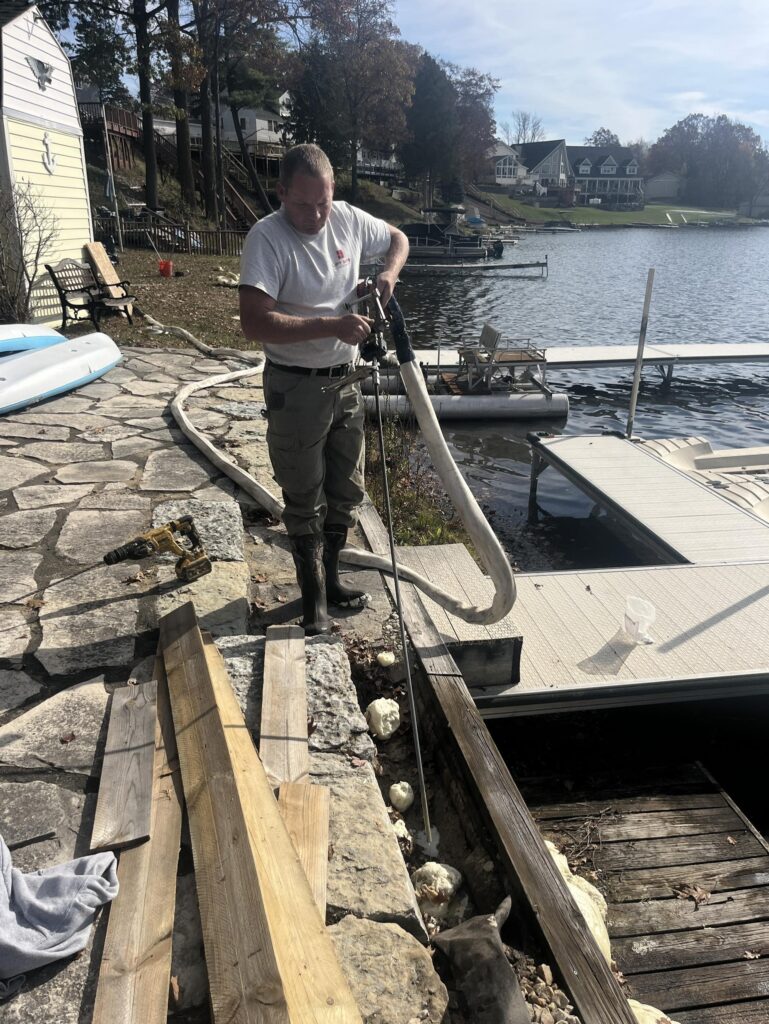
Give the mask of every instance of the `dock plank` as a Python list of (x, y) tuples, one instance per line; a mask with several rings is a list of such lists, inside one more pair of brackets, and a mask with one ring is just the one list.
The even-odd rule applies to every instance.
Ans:
[[(674, 893), (673, 887), (692, 884), (692, 869), (690, 865), (622, 871), (606, 879), (607, 894), (612, 903), (629, 902), (672, 897)], [(769, 885), (769, 859), (765, 855), (720, 863), (716, 862), (697, 866), (696, 883), (706, 891), (711, 893)]]
[(718, 833), (702, 836), (675, 837), (658, 840), (639, 840), (606, 844), (594, 852), (593, 859), (596, 867), (604, 871), (617, 871), (660, 866), (695, 865), (732, 860), (740, 860), (766, 853), (757, 839), (747, 830), (733, 833)]
[[(676, 809), (654, 813), (608, 812), (595, 822), (599, 840), (602, 844), (617, 841), (710, 834), (740, 830), (745, 826), (733, 810), (725, 804), (718, 807)], [(573, 818), (547, 820), (547, 828), (561, 830), (567, 833), (577, 826)]]
[[(633, 993), (640, 1001), (663, 1007), (666, 1013), (682, 1009), (754, 998), (769, 993), (769, 959), (754, 960), (634, 975), (630, 984)], [(699, 1024), (703, 1017), (695, 1017)], [(737, 1016), (741, 1023), (745, 1018)]]
[[(610, 936), (644, 935), (688, 929), (714, 927), (722, 925), (769, 919), (769, 890), (762, 888), (752, 888), (744, 891), (734, 890), (724, 893), (712, 894), (709, 900), (698, 905), (691, 899), (666, 899), (620, 904), (611, 908), (609, 922)], [(766, 927), (766, 938), (769, 943), (769, 923)]]
[(740, 1002), (729, 1005), (723, 1005), (700, 1007), (692, 1011), (678, 1011), (675, 1016), (679, 1024), (765, 1024), (769, 1019), (769, 999), (759, 999), (746, 1002)]
[(752, 922), (714, 926), (695, 927), (690, 930), (623, 938), (612, 938), (612, 955), (617, 962), (622, 964), (623, 976), (644, 972), (744, 960), (746, 952), (766, 955), (769, 951), (769, 930), (766, 919)]

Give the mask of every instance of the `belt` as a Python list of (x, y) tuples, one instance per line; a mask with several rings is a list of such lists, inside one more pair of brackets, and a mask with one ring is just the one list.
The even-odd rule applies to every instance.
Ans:
[(353, 370), (353, 363), (347, 363), (329, 367), (322, 367), (318, 368), (279, 364), (268, 360), (268, 365), (272, 368), (285, 372), (307, 376), (319, 376), (333, 378), (346, 376)]

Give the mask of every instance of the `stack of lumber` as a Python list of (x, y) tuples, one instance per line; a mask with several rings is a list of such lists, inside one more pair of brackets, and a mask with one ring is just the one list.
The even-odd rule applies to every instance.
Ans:
[(260, 756), (255, 749), (221, 657), (211, 638), (200, 631), (192, 602), (163, 618), (153, 682), (118, 690), (113, 698), (93, 839), (94, 847), (119, 848), (119, 895), (111, 907), (92, 1024), (153, 1024), (165, 1021), (168, 1010), (176, 879), (183, 805), (188, 816), (214, 1024), (351, 1024), (362, 1021), (325, 927), (329, 790), (309, 783), (303, 631), (297, 627), (275, 627), (267, 634)]

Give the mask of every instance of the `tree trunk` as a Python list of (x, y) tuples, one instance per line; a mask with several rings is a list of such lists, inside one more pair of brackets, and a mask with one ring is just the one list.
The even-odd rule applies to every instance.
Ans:
[(227, 209), (224, 179), (224, 163), (222, 129), (222, 121), (221, 98), (219, 70), (220, 56), (219, 49), (220, 28), (218, 16), (216, 20), (214, 51), (214, 59), (212, 79), (213, 100), (216, 119), (215, 126), (215, 161), (217, 194), (220, 217), (220, 225), (223, 229), (227, 229)]
[(142, 120), (143, 147), (145, 163), (145, 204), (150, 209), (156, 209), (158, 205), (157, 160), (152, 103), (149, 27), (145, 0), (133, 0), (133, 10), (137, 49), (137, 69)]
[(351, 143), (351, 201), (356, 203), (358, 196), (358, 148), (357, 139), (353, 139)]
[[(181, 87), (182, 77), (181, 59), (178, 46), (175, 42), (171, 54), (171, 73), (174, 84), (173, 95), (175, 111), (177, 162), (177, 174), (180, 185), (182, 200), (187, 207), (194, 209), (197, 204), (195, 184), (195, 172), (193, 166), (190, 141), (189, 114), (189, 95), (186, 88)], [(169, 20), (178, 33), (179, 30), (179, 0), (168, 0), (167, 7)]]
[(248, 173), (252, 189), (257, 195), (265, 213), (269, 214), (274, 210), (263, 187), (245, 142), (239, 116), (239, 108), (231, 104), (230, 109), (240, 150), (242, 161)]
[(203, 174), (203, 194), (206, 217), (211, 221), (218, 222), (214, 144), (211, 101), (210, 81), (208, 71), (200, 85), (201, 129), (202, 140), (201, 159), (201, 167)]

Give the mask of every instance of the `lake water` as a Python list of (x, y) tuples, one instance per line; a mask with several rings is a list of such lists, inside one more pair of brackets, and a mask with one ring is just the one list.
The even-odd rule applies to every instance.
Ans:
[[(624, 229), (526, 235), (515, 248), (506, 247), (505, 258), (525, 262), (549, 257), (548, 279), (523, 279), (505, 275), (405, 278), (398, 291), (415, 348), (475, 341), (485, 321), (502, 330), (505, 339), (526, 338), (540, 346), (637, 343), (648, 269), (656, 271), (646, 343), (769, 341), (769, 229), (726, 230), (693, 228), (672, 230)], [(592, 505), (581, 493), (551, 469), (540, 478), (538, 494), (544, 516), (533, 529), (526, 521), (529, 480), (529, 451), (524, 437), (532, 428), (582, 433), (625, 429), (633, 368), (551, 372), (549, 386), (568, 392), (571, 408), (568, 424), (554, 427), (553, 422), (443, 424), (444, 432), (472, 490), (490, 514), (502, 542), (522, 570), (640, 564), (645, 557), (612, 537), (602, 520), (586, 519)], [(677, 367), (671, 388), (664, 388), (657, 370), (645, 369), (635, 422), (635, 433), (647, 437), (703, 435), (717, 448), (769, 443), (769, 364)]]

